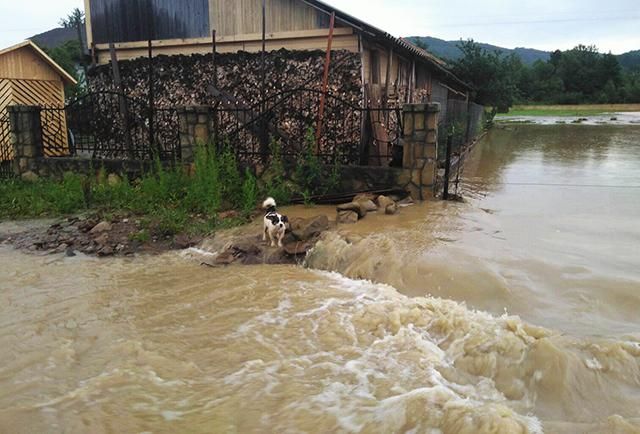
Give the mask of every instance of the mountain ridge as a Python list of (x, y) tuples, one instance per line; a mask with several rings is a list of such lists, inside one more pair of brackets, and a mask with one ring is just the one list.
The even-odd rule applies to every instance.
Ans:
[[(454, 61), (460, 58), (462, 54), (457, 46), (461, 40), (449, 41), (429, 36), (412, 36), (405, 38), (413, 43), (419, 43), (418, 40), (427, 45), (427, 50), (437, 56), (449, 61)], [(550, 58), (551, 52), (537, 49), (522, 47), (518, 47), (511, 49), (476, 41), (481, 47), (489, 51), (497, 51), (505, 55), (509, 55), (513, 53), (519, 56), (523, 63), (530, 65), (534, 63), (538, 60), (546, 61)], [(629, 69), (640, 69), (640, 50), (634, 50), (620, 55), (616, 55), (622, 67)]]

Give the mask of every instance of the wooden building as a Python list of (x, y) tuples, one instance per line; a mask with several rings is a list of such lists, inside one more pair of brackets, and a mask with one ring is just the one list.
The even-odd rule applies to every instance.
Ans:
[[(469, 86), (453, 75), (444, 62), (429, 53), (402, 39), (393, 36), (319, 0), (266, 0), (266, 47), (268, 51), (284, 48), (291, 50), (326, 50), (330, 28), (330, 16), (335, 13), (335, 25), (332, 42), (332, 50), (346, 50), (360, 54), (362, 62), (362, 82), (369, 100), (383, 104), (393, 101), (397, 103), (438, 101), (445, 105), (449, 98), (468, 99)], [(262, 50), (262, 0), (157, 0), (135, 1), (109, 0), (85, 0), (87, 40), (97, 64), (107, 64), (110, 60), (109, 44), (113, 42), (119, 61), (148, 55), (148, 40), (152, 41), (153, 55), (202, 54), (211, 53), (212, 31), (216, 30), (217, 52), (224, 53), (241, 51), (256, 52)]]
[[(65, 100), (64, 85), (75, 85), (77, 81), (31, 41), (25, 41), (14, 46), (0, 50), (0, 113), (4, 113), (7, 107), (11, 105), (54, 106), (63, 107)], [(66, 134), (61, 134), (57, 145), (62, 149), (67, 148), (67, 139)], [(0, 145), (6, 149), (11, 146), (3, 134), (3, 141)], [(3, 155), (11, 157), (10, 153), (6, 151)], [(43, 130), (48, 126), (43, 125)]]

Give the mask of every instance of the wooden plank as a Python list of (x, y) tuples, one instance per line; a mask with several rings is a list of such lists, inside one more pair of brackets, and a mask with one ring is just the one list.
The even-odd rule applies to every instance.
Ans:
[(369, 153), (369, 165), (376, 166), (389, 166), (390, 158), (382, 156), (388, 154), (386, 147), (388, 147), (389, 138), (384, 117), (379, 110), (382, 97), (382, 90), (380, 85), (373, 84), (369, 86), (369, 96), (367, 108), (372, 110), (369, 111), (372, 130), (372, 147)]
[(91, 19), (91, 0), (84, 0), (85, 14), (85, 27), (86, 35), (87, 47), (91, 47), (93, 43), (93, 39)]
[(335, 13), (332, 13), (330, 23), (330, 28), (327, 43), (326, 55), (323, 74), (322, 91), (320, 102), (316, 135), (316, 153), (320, 154), (320, 140), (322, 133), (322, 125), (324, 113), (326, 93), (327, 91), (332, 47), (334, 26), (335, 24)]
[[(323, 37), (303, 38), (293, 39), (269, 39), (267, 36), (266, 45), (267, 51), (277, 50), (282, 48), (290, 50), (324, 50), (326, 47), (326, 35)], [(211, 54), (211, 39), (207, 38), (206, 43), (187, 45), (157, 47), (154, 41), (154, 55), (176, 55)], [(261, 40), (256, 40), (247, 42), (217, 42), (217, 53), (234, 53), (239, 51), (260, 52), (261, 48)], [(352, 52), (358, 52), (358, 40), (356, 35), (347, 35), (338, 37), (334, 36), (333, 43), (334, 50), (346, 50)], [(117, 49), (118, 60), (128, 60), (142, 57), (146, 57), (148, 53), (146, 48), (137, 48), (133, 49)], [(104, 65), (109, 63), (110, 59), (108, 51), (103, 50), (98, 52), (98, 64)]]
[[(294, 39), (301, 38), (314, 38), (318, 37), (322, 38), (325, 43), (330, 29), (317, 29), (315, 30), (292, 31), (272, 32), (268, 31), (266, 35), (266, 40)], [(175, 39), (153, 40), (154, 49), (165, 47), (197, 45), (206, 44), (210, 44), (211, 40), (209, 36), (205, 38), (191, 38)], [(223, 36), (217, 30), (217, 43), (222, 44), (229, 42), (240, 42), (261, 41), (262, 37), (261, 32)], [(148, 41), (143, 41), (119, 43), (113, 43), (117, 50), (125, 49), (146, 48)], [(353, 35), (353, 29), (349, 28), (334, 28), (334, 36)], [(102, 51), (108, 51), (110, 44), (96, 44), (96, 49)]]

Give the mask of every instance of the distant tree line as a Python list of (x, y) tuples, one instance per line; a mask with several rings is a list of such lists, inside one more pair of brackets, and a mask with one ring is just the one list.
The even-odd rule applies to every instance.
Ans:
[(453, 71), (462, 79), (476, 88), (476, 101), (484, 105), (494, 107), (497, 112), (506, 112), (512, 105), (531, 103), (560, 104), (640, 103), (640, 70), (623, 70), (615, 55), (600, 53), (596, 47), (580, 45), (568, 51), (554, 51), (548, 61), (538, 60), (530, 66), (525, 65), (516, 54), (504, 55), (499, 52), (490, 52), (471, 40), (460, 42), (459, 47), (463, 54), (460, 59), (452, 62)]

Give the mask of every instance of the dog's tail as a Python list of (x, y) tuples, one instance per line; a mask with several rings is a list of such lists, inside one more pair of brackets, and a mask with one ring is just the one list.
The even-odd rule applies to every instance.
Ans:
[(262, 209), (276, 208), (276, 202), (274, 198), (270, 197), (268, 197), (263, 203), (262, 207), (264, 208)]

